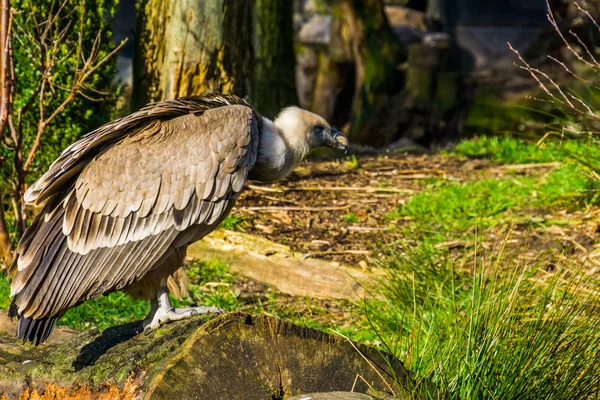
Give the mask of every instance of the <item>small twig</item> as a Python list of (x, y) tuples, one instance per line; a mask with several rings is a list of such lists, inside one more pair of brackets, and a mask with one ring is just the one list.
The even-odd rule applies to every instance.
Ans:
[(284, 189), (274, 188), (249, 184), (245, 186), (250, 189), (259, 191), (275, 193), (282, 193), (289, 190)]
[(308, 211), (312, 212), (325, 211), (329, 211), (344, 210), (350, 208), (350, 205), (343, 206), (323, 207), (289, 207), (281, 206), (283, 207), (271, 206), (267, 206), (247, 207), (243, 209), (253, 211)]
[(587, 84), (590, 84), (590, 81), (583, 78), (576, 74), (572, 71), (561, 61), (550, 55), (546, 56), (551, 60), (563, 67), (564, 70), (572, 76), (577, 79)]
[(341, 250), (339, 251), (320, 251), (312, 252), (312, 251), (305, 254), (304, 258), (312, 257), (315, 256), (338, 255), (343, 255), (347, 254), (354, 255), (372, 255), (372, 251), (368, 250)]
[(519, 164), (507, 165), (495, 168), (495, 169), (500, 170), (516, 170), (531, 169), (542, 168), (559, 167), (561, 163), (557, 162), (547, 162), (547, 163), (525, 164)]
[(363, 227), (357, 226), (356, 226), (351, 226), (346, 229), (349, 231), (368, 232), (375, 231), (386, 231), (389, 229), (385, 228)]
[(563, 104), (559, 99), (555, 97), (541, 81), (533, 71), (529, 64), (525, 61), (517, 50), (513, 48), (510, 42), (507, 42), (509, 49), (515, 53), (519, 59), (525, 66), (519, 66), (519, 68), (523, 69), (528, 71), (532, 78), (536, 80), (540, 88), (550, 97), (559, 103)]
[(579, 11), (585, 13), (592, 22), (596, 27), (598, 30), (599, 31), (600, 31), (600, 27), (596, 21), (590, 14), (587, 10), (583, 9), (577, 2), (572, 2), (575, 4)]
[(569, 98), (570, 96), (573, 100), (578, 102), (585, 107), (588, 112), (588, 116), (593, 118), (596, 119), (597, 117), (588, 105), (582, 100), (573, 95), (574, 94), (569, 93)]
[(579, 44), (584, 50), (588, 56), (592, 59), (596, 67), (600, 67), (600, 65), (596, 59), (585, 44), (579, 37), (578, 35), (571, 30), (568, 32), (576, 39)]

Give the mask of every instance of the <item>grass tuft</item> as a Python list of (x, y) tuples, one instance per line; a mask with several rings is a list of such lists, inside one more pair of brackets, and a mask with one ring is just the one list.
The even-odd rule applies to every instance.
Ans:
[(433, 381), (444, 394), (453, 399), (495, 398), (500, 399), (559, 399), (594, 398), (600, 394), (600, 337), (598, 329), (600, 325), (599, 291), (591, 289), (600, 287), (596, 278), (563, 264), (554, 274), (540, 273), (535, 265), (502, 265), (507, 260), (502, 252), (486, 256), (474, 255), (474, 268), (472, 272), (460, 271), (445, 253), (424, 247), (409, 249), (395, 247), (391, 249), (382, 300), (367, 303), (367, 311), (372, 327), (378, 334), (383, 348), (398, 356), (415, 375), (418, 381)]
[(225, 229), (233, 231), (245, 232), (244, 223), (245, 218), (240, 216), (232, 215), (231, 214), (226, 216), (224, 220), (221, 222), (221, 226)]

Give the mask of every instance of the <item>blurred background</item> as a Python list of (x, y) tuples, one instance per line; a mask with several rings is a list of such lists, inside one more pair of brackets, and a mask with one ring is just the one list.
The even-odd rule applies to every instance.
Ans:
[[(568, 77), (566, 70), (546, 57), (554, 56), (570, 67), (576, 59), (565, 47), (546, 15), (550, 6), (559, 28), (563, 32), (574, 31), (591, 52), (595, 49), (598, 33), (591, 20), (583, 17), (575, 4), (569, 1), (519, 0), (374, 0), (219, 1), (151, 0), (136, 5), (134, 0), (122, 0), (117, 7), (113, 27), (113, 41), (129, 40), (117, 58), (118, 76), (128, 88), (125, 113), (153, 101), (212, 90), (239, 94), (249, 99), (261, 113), (271, 118), (284, 105), (296, 104), (320, 114), (347, 133), (355, 144), (395, 148), (445, 145), (467, 135), (511, 132), (525, 135), (538, 134), (549, 119), (528, 109), (549, 110), (544, 104), (528, 99), (538, 95), (539, 87), (527, 72), (516, 68), (517, 56), (509, 49), (508, 41), (532, 66), (542, 68), (553, 76)], [(581, 6), (596, 17), (598, 2), (582, 2)]]

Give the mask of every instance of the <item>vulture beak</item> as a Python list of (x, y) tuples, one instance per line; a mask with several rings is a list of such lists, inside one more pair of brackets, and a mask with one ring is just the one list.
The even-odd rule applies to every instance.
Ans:
[(328, 129), (324, 132), (323, 145), (328, 147), (340, 150), (348, 151), (349, 142), (346, 136), (340, 132), (334, 129)]

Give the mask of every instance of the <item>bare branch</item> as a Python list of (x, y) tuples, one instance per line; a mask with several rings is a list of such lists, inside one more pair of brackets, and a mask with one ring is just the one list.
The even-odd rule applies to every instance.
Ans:
[(579, 11), (585, 13), (588, 17), (593, 23), (600, 32), (600, 27), (593, 17), (592, 17), (588, 11), (584, 9), (576, 2), (574, 2)]
[(573, 49), (560, 30), (556, 21), (552, 14), (550, 5), (548, 0), (546, 0), (547, 8), (549, 10), (547, 14), (547, 18), (567, 48), (571, 53), (575, 55), (575, 57), (589, 66), (595, 69), (596, 67), (595, 65), (586, 60)]
[(104, 64), (112, 57), (126, 44), (127, 40), (127, 38), (126, 38), (114, 49), (99, 61), (84, 75), (85, 77), (86, 78), (94, 72), (101, 66)]
[(564, 70), (572, 76), (577, 79), (587, 84), (590, 84), (590, 81), (582, 78), (573, 72), (561, 61), (552, 56), (549, 55), (546, 57), (563, 67)]
[(531, 76), (535, 79), (540, 87), (546, 94), (557, 102), (562, 103), (562, 101), (554, 96), (545, 85), (544, 83), (540, 81), (536, 74), (526, 61), (525, 61), (517, 50), (513, 48), (509, 41), (508, 43), (509, 49), (515, 53), (519, 59), (525, 66), (519, 66), (519, 68), (523, 69), (529, 72)]
[(588, 48), (585, 44), (579, 37), (578, 35), (571, 30), (568, 32), (576, 39), (580, 46), (584, 49), (586, 53), (594, 63), (596, 67), (600, 68), (600, 64), (592, 54)]
[(583, 105), (587, 110), (587, 115), (595, 119), (600, 119), (598, 116), (596, 116), (589, 106), (582, 100), (573, 95), (574, 94), (569, 93), (569, 97)]

